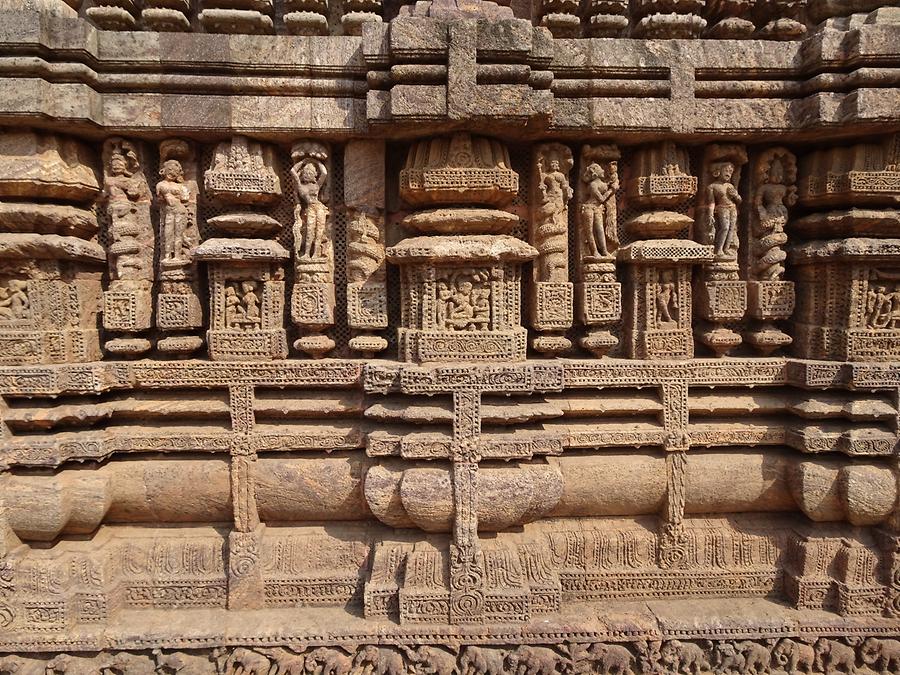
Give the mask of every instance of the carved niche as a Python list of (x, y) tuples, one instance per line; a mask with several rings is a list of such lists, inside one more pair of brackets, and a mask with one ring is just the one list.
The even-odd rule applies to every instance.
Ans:
[[(401, 359), (410, 361), (495, 360), (520, 360), (526, 357), (527, 330), (521, 326), (520, 301), (521, 264), (535, 257), (535, 248), (505, 233), (518, 221), (513, 215), (493, 207), (506, 205), (518, 191), (518, 177), (509, 167), (509, 157), (504, 147), (496, 141), (460, 133), (451, 137), (417, 142), (411, 149), (400, 177), (401, 197), (414, 206), (438, 206), (411, 214), (402, 222), (407, 228), (434, 234), (407, 238), (387, 250), (388, 261), (401, 267), (402, 327), (397, 330)], [(467, 206), (440, 206), (449, 202)], [(456, 235), (438, 234), (450, 231)]]

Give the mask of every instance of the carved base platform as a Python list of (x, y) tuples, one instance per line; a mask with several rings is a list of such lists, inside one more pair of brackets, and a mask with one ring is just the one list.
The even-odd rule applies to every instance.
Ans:
[(525, 359), (527, 350), (527, 331), (523, 328), (499, 331), (456, 331), (452, 332), (434, 331), (400, 328), (398, 332), (399, 350), (402, 359), (417, 362), (466, 360), (477, 361), (512, 361)]
[[(499, 675), (515, 672), (514, 664), (525, 663), (546, 673), (585, 672), (650, 674), (684, 672), (753, 672), (789, 675), (799, 672), (822, 673), (814, 665), (817, 654), (830, 654), (854, 664), (852, 671), (832, 669), (827, 671), (868, 675), (897, 672), (896, 629), (893, 621), (868, 617), (839, 619), (825, 611), (794, 611), (767, 599), (672, 602), (610, 602), (577, 604), (538, 623), (514, 625), (493, 623), (466, 627), (439, 625), (400, 627), (391, 622), (364, 618), (330, 607), (302, 613), (290, 608), (232, 612), (221, 609), (184, 610), (184, 619), (173, 624), (165, 611), (124, 611), (114, 630), (93, 628), (28, 637), (7, 633), (0, 642), (0, 666), (17, 673), (44, 673), (47, 667), (67, 667), (63, 672), (96, 673), (115, 666), (123, 673), (185, 672), (197, 675), (280, 672), (306, 664), (314, 672), (364, 673), (380, 661), (394, 664), (396, 673), (418, 672), (417, 667), (448, 675), (476, 672)], [(754, 664), (752, 671), (735, 664)]]
[(207, 339), (210, 357), (214, 360), (233, 361), (252, 361), (260, 359), (284, 359), (288, 353), (286, 331), (282, 329), (260, 330), (213, 330), (207, 331)]
[(30, 363), (63, 363), (68, 361), (87, 362), (96, 360), (100, 357), (99, 340), (99, 332), (94, 329), (78, 329), (74, 330), (44, 330), (34, 331), (0, 330), (0, 365)]

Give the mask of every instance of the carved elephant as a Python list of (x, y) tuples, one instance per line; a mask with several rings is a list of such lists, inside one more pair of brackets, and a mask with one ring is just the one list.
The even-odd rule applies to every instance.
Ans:
[[(359, 651), (353, 661), (353, 665), (363, 668), (365, 672), (369, 672), (373, 675), (406, 675), (406, 665), (401, 654), (390, 648), (367, 645)], [(365, 670), (370, 666), (371, 670)]]
[(265, 656), (256, 652), (242, 647), (238, 647), (225, 659), (224, 666), (224, 671), (225, 675), (268, 675), (272, 665), (271, 661)]
[(548, 648), (523, 645), (507, 655), (505, 662), (506, 668), (505, 672), (511, 675), (556, 675), (560, 657), (556, 652)]
[(207, 656), (190, 654), (179, 652), (163, 653), (161, 649), (156, 649), (152, 651), (156, 664), (156, 673), (163, 675), (175, 675), (179, 673), (194, 675), (213, 675), (215, 671), (214, 665)]
[(844, 673), (851, 674), (856, 673), (856, 653), (854, 648), (835, 640), (820, 638), (815, 645), (815, 663), (818, 669), (823, 671), (827, 675), (838, 673)]
[(318, 675), (348, 675), (352, 669), (353, 665), (352, 660), (349, 656), (336, 649), (324, 647), (320, 647), (310, 652), (305, 655), (306, 668), (309, 673), (316, 673), (317, 669), (322, 668)]
[(62, 653), (57, 655), (45, 664), (45, 675), (95, 675), (100, 672), (100, 667), (94, 658), (88, 657), (77, 657), (66, 653)]
[(499, 649), (474, 646), (467, 646), (460, 657), (460, 675), (505, 675), (505, 652)]
[(614, 644), (593, 643), (587, 651), (586, 657), (594, 664), (595, 672), (605, 675), (627, 675), (633, 671), (634, 657), (626, 647)]
[(783, 669), (790, 673), (804, 672), (811, 673), (815, 664), (816, 656), (815, 651), (811, 645), (796, 641), (789, 638), (784, 638), (777, 644), (773, 650), (773, 657), (778, 665)]
[(859, 656), (864, 663), (874, 670), (886, 673), (895, 673), (900, 672), (900, 641), (893, 639), (881, 639), (869, 636), (862, 644), (859, 651)]
[(733, 642), (722, 642), (717, 645), (716, 652), (716, 659), (715, 674), (722, 675), (733, 673), (738, 673), (742, 674), (745, 672), (746, 660), (743, 654)]
[(272, 666), (268, 675), (306, 675), (307, 671), (306, 666), (306, 660), (305, 656), (292, 653), (282, 648), (264, 650), (265, 655), (271, 659)]
[(669, 640), (660, 647), (660, 661), (664, 664), (671, 667), (676, 673), (681, 673), (685, 675), (699, 675), (703, 672), (711, 671), (712, 667), (703, 650), (698, 645), (691, 643), (684, 643), (678, 640)]
[(154, 675), (156, 672), (156, 666), (155, 662), (145, 655), (135, 654), (130, 654), (126, 652), (120, 652), (103, 661), (100, 670), (101, 675)]
[(17, 657), (11, 656), (0, 658), (0, 675), (14, 675), (18, 673), (21, 668), (23, 661)]
[(734, 643), (736, 647), (744, 657), (745, 665), (745, 672), (749, 675), (765, 675), (771, 672), (771, 667), (772, 655), (768, 646), (748, 640)]
[(456, 671), (457, 660), (455, 655), (451, 654), (445, 650), (434, 647), (424, 645), (415, 650), (407, 650), (410, 660), (418, 665), (418, 672), (427, 675), (453, 675)]

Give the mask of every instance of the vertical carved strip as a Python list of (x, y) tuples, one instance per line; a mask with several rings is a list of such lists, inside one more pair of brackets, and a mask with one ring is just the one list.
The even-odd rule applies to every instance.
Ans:
[(336, 347), (333, 339), (322, 333), (334, 323), (334, 307), (335, 303), (333, 227), (331, 211), (327, 205), (331, 202), (331, 181), (330, 150), (328, 146), (316, 141), (300, 141), (294, 144), (291, 154), (294, 163), (290, 171), (297, 199), (293, 229), (294, 241), (294, 264), (295, 278), (291, 301), (291, 318), (304, 334), (294, 342), (294, 348), (318, 358)]
[(573, 192), (568, 178), (574, 163), (570, 149), (560, 143), (537, 145), (532, 156), (532, 178), (530, 242), (538, 250), (538, 256), (533, 265), (533, 279), (530, 296), (532, 327), (541, 334), (534, 337), (532, 345), (536, 351), (552, 354), (561, 352), (571, 347), (571, 343), (562, 333), (573, 325), (573, 285), (569, 280), (568, 257), (568, 209)]
[[(13, 549), (21, 544), (21, 542), (10, 526), (7, 517), (5, 505), (5, 491), (0, 488), (0, 629), (8, 626), (14, 618), (14, 611), (10, 604), (15, 590), (14, 579), (14, 570), (11, 561), (8, 556)], [(6, 400), (0, 396), (0, 439), (5, 439), (9, 437), (9, 431), (4, 421), (4, 414), (7, 408)], [(8, 465), (0, 459), (0, 485), (1, 487), (8, 472)]]
[(484, 559), (478, 545), (477, 485), (478, 459), (477, 449), (480, 433), (480, 393), (473, 391), (454, 392), (454, 432), (453, 487), (455, 513), (453, 542), (450, 548), (450, 623), (481, 622), (484, 610)]
[(662, 568), (682, 568), (687, 562), (687, 543), (684, 528), (685, 486), (687, 457), (690, 441), (687, 431), (689, 419), (688, 397), (689, 393), (687, 383), (682, 381), (662, 383), (661, 392), (663, 407), (663, 422), (666, 432), (666, 495), (661, 516), (662, 524), (658, 539), (658, 563)]
[(344, 202), (348, 209), (346, 231), (346, 288), (348, 324), (354, 333), (349, 342), (349, 347), (367, 357), (387, 348), (387, 340), (372, 332), (388, 327), (385, 258), (384, 223), (385, 177), (385, 142), (377, 140), (349, 141), (344, 152)]
[(663, 406), (663, 424), (667, 434), (665, 448), (670, 451), (679, 450), (687, 450), (689, 446), (689, 438), (687, 432), (689, 420), (689, 410), (688, 403), (689, 389), (687, 383), (683, 381), (663, 382), (660, 387)]
[(231, 483), (234, 514), (234, 530), (229, 534), (228, 551), (228, 607), (234, 609), (246, 609), (263, 607), (264, 602), (264, 589), (259, 561), (259, 557), (263, 527), (259, 520), (253, 475), (256, 456), (250, 441), (250, 435), (255, 424), (253, 406), (254, 394), (252, 385), (238, 384), (229, 387), (229, 398), (233, 433), (231, 449)]
[(777, 349), (791, 344), (792, 339), (773, 322), (790, 318), (795, 306), (794, 282), (784, 280), (786, 255), (788, 211), (797, 201), (797, 158), (785, 148), (778, 147), (768, 149), (754, 157), (749, 202), (744, 211), (744, 236), (746, 240), (743, 259), (748, 296), (748, 313), (756, 321), (754, 326), (744, 337), (761, 354), (768, 355)]
[(158, 271), (160, 286), (157, 298), (157, 327), (168, 334), (157, 343), (159, 351), (179, 355), (186, 355), (202, 347), (202, 339), (198, 336), (182, 333), (202, 326), (202, 313), (197, 275), (197, 265), (193, 252), (200, 242), (197, 214), (198, 184), (197, 179), (197, 164), (194, 149), (188, 142), (178, 139), (169, 139), (160, 144), (160, 179), (156, 186), (156, 196), (159, 212), (159, 239), (160, 245)]
[(714, 259), (703, 266), (702, 279), (698, 282), (695, 297), (698, 315), (710, 323), (697, 327), (697, 338), (718, 356), (723, 356), (742, 343), (742, 337), (727, 325), (742, 320), (747, 309), (747, 285), (739, 276), (738, 253), (739, 247), (738, 216), (743, 200), (738, 191), (742, 166), (748, 161), (744, 146), (733, 144), (714, 144), (706, 147), (697, 214), (696, 232), (702, 243), (712, 246)]
[(105, 349), (112, 354), (124, 356), (137, 356), (150, 350), (151, 344), (145, 333), (151, 326), (152, 293), (155, 274), (153, 266), (155, 239), (151, 218), (151, 193), (144, 171), (144, 163), (141, 149), (137, 143), (115, 136), (105, 142), (103, 150), (104, 182), (100, 199), (106, 207), (108, 239), (109, 287), (103, 295), (103, 327), (117, 336), (105, 342)]
[(581, 175), (579, 180), (577, 225), (578, 241), (578, 282), (575, 287), (579, 309), (579, 321), (589, 327), (588, 334), (581, 339), (581, 345), (599, 357), (618, 344), (618, 338), (610, 332), (609, 327), (621, 319), (621, 287), (616, 278), (615, 253), (619, 245), (617, 219), (616, 193), (619, 188), (618, 166), (619, 150), (615, 145), (586, 146), (581, 149)]

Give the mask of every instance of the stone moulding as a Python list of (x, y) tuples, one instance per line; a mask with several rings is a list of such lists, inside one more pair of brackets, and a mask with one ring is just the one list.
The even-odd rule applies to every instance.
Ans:
[(899, 8), (872, 0), (593, 0), (582, 7), (573, 0), (421, 0), (414, 2), (295, 0), (0, 0), (0, 674), (196, 675), (701, 675), (869, 675), (900, 672), (900, 162)]

